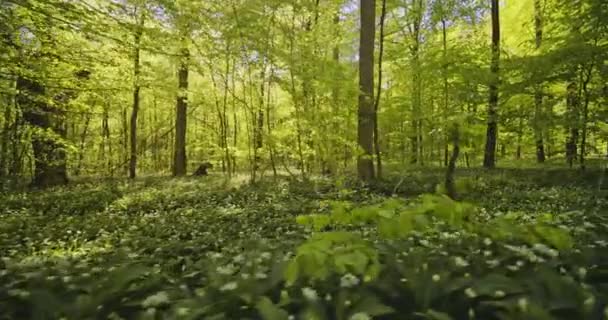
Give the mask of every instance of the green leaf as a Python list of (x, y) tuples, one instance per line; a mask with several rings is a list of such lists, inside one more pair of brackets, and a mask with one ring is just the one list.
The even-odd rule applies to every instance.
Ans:
[(366, 295), (360, 300), (356, 304), (351, 310), (351, 314), (360, 313), (365, 313), (371, 316), (381, 316), (393, 313), (396, 311), (393, 308), (382, 303), (377, 297), (371, 295)]
[(269, 298), (264, 296), (256, 303), (256, 308), (261, 315), (262, 319), (269, 320), (284, 320), (288, 319), (288, 313), (284, 310), (278, 307), (274, 304), (272, 302)]

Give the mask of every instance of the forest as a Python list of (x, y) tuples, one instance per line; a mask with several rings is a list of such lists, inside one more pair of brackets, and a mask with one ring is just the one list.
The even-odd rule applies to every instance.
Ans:
[(91, 319), (431, 320), (608, 320), (608, 0), (0, 0), (0, 320)]

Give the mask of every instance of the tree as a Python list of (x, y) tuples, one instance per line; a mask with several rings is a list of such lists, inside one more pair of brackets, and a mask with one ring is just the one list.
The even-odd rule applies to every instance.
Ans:
[[(543, 86), (542, 81), (535, 85), (534, 100), (535, 104), (534, 119), (534, 126), (536, 149), (536, 157), (538, 163), (543, 163), (545, 160), (545, 152), (543, 132), (543, 91)], [(543, 8), (541, 4), (541, 0), (534, 0), (535, 42), (535, 49), (540, 50), (542, 44), (543, 34)]]
[(145, 22), (145, 12), (143, 7), (136, 7), (135, 14), (137, 17), (137, 22), (134, 33), (133, 62), (133, 93), (132, 108), (131, 112), (129, 137), (130, 145), (129, 176), (132, 179), (136, 177), (137, 161), (137, 127), (138, 115), (140, 107), (140, 97), (141, 85), (140, 80), (141, 70), (140, 59), (141, 41), (143, 34), (143, 30)]
[(360, 5), (360, 20), (361, 24), (360, 35), (359, 58), (359, 90), (360, 88), (358, 107), (358, 143), (361, 149), (361, 153), (357, 159), (358, 176), (363, 181), (368, 182), (374, 179), (373, 147), (374, 123), (375, 116), (374, 105), (374, 49), (375, 27), (375, 0), (361, 0)]
[(489, 87), (489, 100), (487, 116), (487, 121), (486, 140), (484, 158), (483, 164), (485, 168), (494, 168), (496, 160), (496, 150), (498, 131), (498, 109), (499, 91), (498, 86), (500, 82), (499, 66), (500, 54), (500, 32), (499, 9), (499, 0), (492, 0), (491, 4), (492, 30), (492, 46), (491, 69), (490, 67), (491, 77)]

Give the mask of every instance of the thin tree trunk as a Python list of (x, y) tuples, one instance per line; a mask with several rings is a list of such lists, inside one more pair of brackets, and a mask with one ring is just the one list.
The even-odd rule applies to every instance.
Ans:
[(382, 88), (382, 80), (383, 72), (382, 67), (384, 48), (384, 29), (386, 14), (386, 0), (382, 0), (382, 5), (380, 21), (380, 30), (378, 66), (378, 80), (377, 87), (376, 98), (374, 106), (374, 146), (376, 158), (377, 166), (377, 177), (379, 180), (382, 176), (382, 162), (380, 146), (379, 139), (379, 130), (378, 115), (380, 103)]
[(188, 78), (189, 70), (188, 66), (189, 52), (187, 48), (182, 48), (181, 60), (178, 75), (178, 93), (176, 101), (175, 135), (175, 143), (173, 167), (173, 176), (182, 176), (186, 175), (187, 168), (186, 149), (187, 114), (188, 100)]
[(419, 56), (420, 54), (420, 35), (422, 19), (422, 0), (414, 0), (414, 5), (419, 7), (416, 10), (417, 14), (413, 23), (412, 37), (414, 42), (411, 48), (412, 60), (412, 88), (413, 92), (412, 101), (412, 130), (410, 139), (411, 141), (411, 163), (415, 164), (421, 162), (421, 124), (420, 113), (422, 96), (421, 95), (421, 81)]
[(590, 100), (590, 93), (588, 89), (588, 85), (591, 79), (592, 65), (587, 73), (583, 82), (582, 90), (584, 98), (582, 120), (581, 119), (582, 132), (579, 163), (580, 161), (580, 167), (583, 172), (586, 168), (585, 160), (586, 154), (587, 129), (588, 116), (589, 112), (588, 108)]
[(139, 14), (137, 26), (134, 36), (133, 68), (134, 87), (133, 92), (133, 103), (130, 122), (130, 149), (129, 172), (129, 178), (133, 179), (136, 177), (137, 159), (137, 122), (140, 103), (140, 91), (141, 87), (140, 80), (140, 47), (144, 24), (145, 22), (143, 8), (140, 8), (141, 12)]
[(78, 160), (77, 166), (74, 175), (77, 176), (79, 175), (81, 171), (84, 158), (86, 139), (91, 118), (91, 114), (87, 113), (85, 117), (85, 119), (83, 131), (80, 138), (80, 144)]
[(568, 136), (566, 144), (566, 159), (568, 164), (570, 168), (572, 168), (577, 154), (577, 145), (579, 133), (579, 96), (577, 92), (577, 86), (576, 82), (571, 82), (567, 88), (567, 113), (568, 121), (567, 119)]
[(445, 185), (447, 193), (449, 197), (455, 200), (457, 198), (457, 194), (455, 186), (455, 182), (454, 173), (455, 175), (456, 166), (460, 151), (460, 138), (459, 127), (457, 123), (455, 123), (452, 130), (452, 139), (453, 147), (451, 156), (448, 165), (446, 173)]
[[(535, 87), (535, 106), (534, 125), (536, 149), (536, 154), (537, 162), (541, 163), (545, 162), (545, 152), (543, 132), (543, 86), (542, 82), (537, 83)], [(543, 32), (543, 15), (541, 5), (541, 0), (534, 0), (535, 20), (535, 34), (536, 50), (539, 50), (542, 44)]]
[(489, 87), (489, 101), (487, 117), (487, 123), (486, 142), (484, 156), (484, 168), (494, 168), (496, 163), (496, 147), (498, 132), (498, 105), (499, 93), (498, 86), (500, 82), (499, 68), (500, 52), (500, 32), (499, 9), (499, 0), (492, 0), (492, 4), (491, 8), (492, 14), (492, 44), (491, 79)]
[(5, 106), (4, 114), (2, 135), (0, 145), (0, 177), (8, 176), (8, 165), (10, 132), (11, 126), (11, 104), (9, 101), (14, 100), (9, 98)]
[(374, 106), (373, 102), (374, 92), (374, 88), (373, 84), (374, 78), (374, 49), (375, 27), (375, 0), (361, 0), (360, 14), (361, 24), (360, 38), (359, 59), (359, 87), (360, 89), (358, 107), (358, 143), (361, 149), (362, 154), (358, 156), (357, 161), (358, 175), (361, 180), (365, 182), (369, 182), (374, 179), (373, 148), (374, 118)]
[[(442, 33), (443, 55), (443, 66), (444, 102), (443, 100), (444, 121), (447, 121), (448, 117), (449, 110), (449, 88), (448, 75), (447, 52), (447, 33), (446, 20), (442, 18), (441, 22), (442, 26)], [(448, 167), (448, 151), (449, 132), (446, 132), (445, 136), (444, 151), (444, 166)], [(446, 130), (448, 127), (446, 124)]]

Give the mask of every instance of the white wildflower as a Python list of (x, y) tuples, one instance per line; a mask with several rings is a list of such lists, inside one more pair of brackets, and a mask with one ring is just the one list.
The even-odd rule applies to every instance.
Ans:
[(463, 257), (458, 256), (454, 258), (456, 266), (461, 267), (465, 267), (469, 266), (469, 262), (462, 258)]
[(435, 282), (436, 282), (440, 281), (441, 277), (439, 276), (441, 275), (435, 274), (432, 276), (432, 280)]
[(318, 296), (317, 291), (309, 287), (305, 287), (301, 289), (302, 293), (303, 296), (307, 299), (311, 301), (314, 301), (318, 299)]
[(348, 273), (341, 277), (340, 282), (340, 286), (346, 288), (354, 287), (360, 283), (360, 281), (357, 277), (352, 274)]
[(351, 320), (368, 320), (372, 319), (369, 314), (363, 312), (359, 312), (354, 314), (348, 319)]
[(465, 292), (464, 290), (466, 296), (472, 299), (476, 297), (477, 297), (477, 293), (471, 288), (470, 287), (466, 289), (465, 288)]
[(220, 289), (220, 291), (228, 291), (235, 290), (238, 286), (236, 282), (232, 281), (223, 285)]
[(167, 293), (163, 291), (161, 291), (153, 295), (149, 296), (142, 302), (142, 306), (145, 308), (150, 308), (160, 306), (168, 303), (169, 301), (169, 297)]
[(528, 300), (525, 298), (520, 298), (517, 303), (520, 309), (521, 310), (525, 312), (527, 311), (528, 307)]

